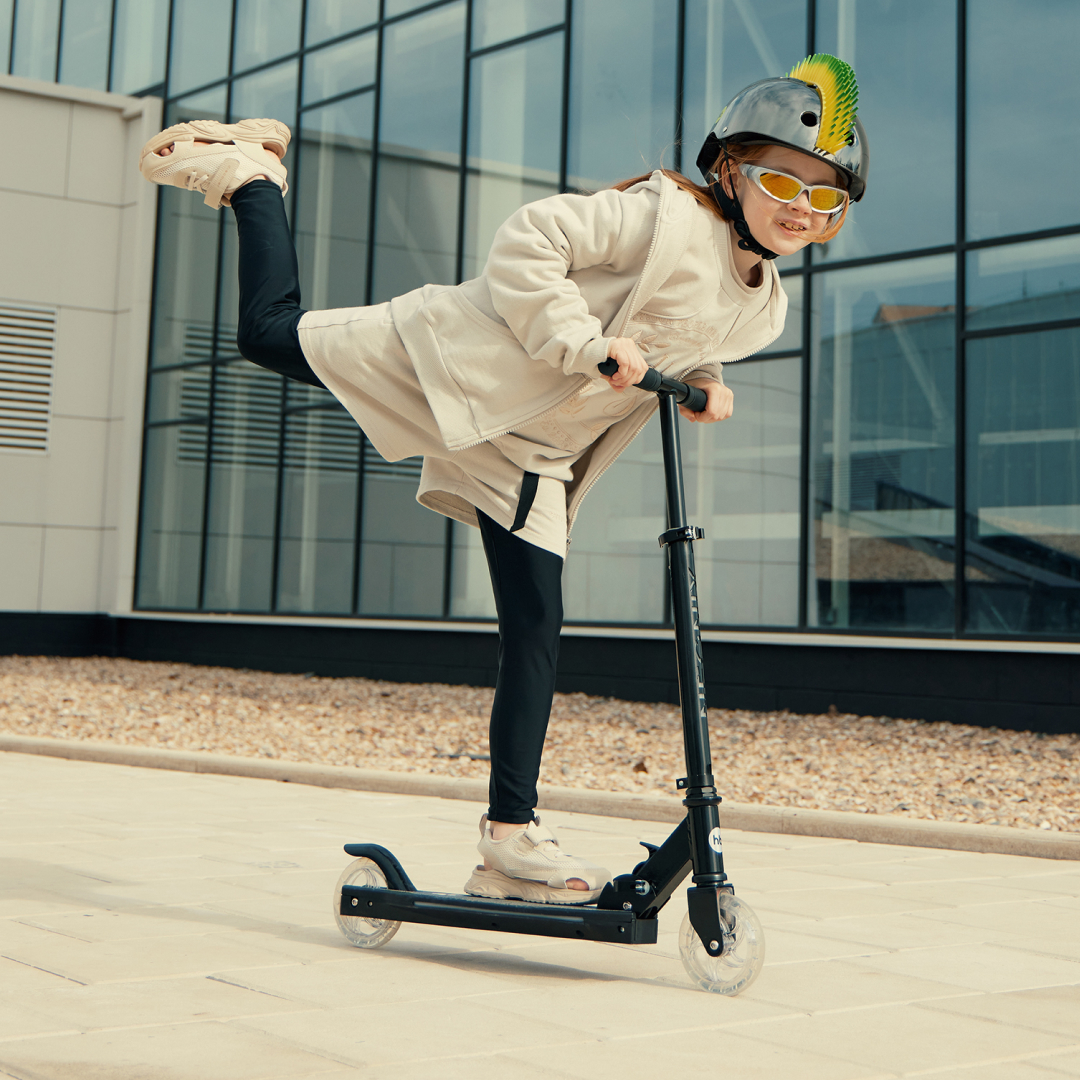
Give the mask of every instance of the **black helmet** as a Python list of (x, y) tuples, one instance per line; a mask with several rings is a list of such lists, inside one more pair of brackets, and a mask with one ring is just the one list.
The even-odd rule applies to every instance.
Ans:
[(697, 159), (698, 166), (725, 213), (748, 243), (740, 245), (773, 259), (776, 255), (759, 246), (739, 225), (745, 225), (737, 199), (728, 197), (712, 170), (729, 145), (780, 145), (817, 157), (831, 164), (846, 180), (852, 203), (860, 200), (865, 192), (870, 154), (864, 130), (856, 115), (858, 92), (854, 72), (848, 64), (828, 54), (815, 54), (798, 64), (787, 77), (762, 80), (744, 89), (726, 106), (703, 145)]

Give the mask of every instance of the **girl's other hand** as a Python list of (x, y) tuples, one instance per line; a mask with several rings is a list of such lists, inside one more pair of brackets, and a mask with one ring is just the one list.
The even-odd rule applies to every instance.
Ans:
[(702, 412), (696, 413), (680, 406), (679, 410), (683, 417), (693, 422), (709, 423), (725, 420), (733, 414), (733, 393), (725, 384), (709, 379), (688, 379), (687, 384), (701, 388), (705, 391), (708, 399), (706, 407)]
[(616, 361), (619, 366), (618, 372), (611, 376), (604, 376), (614, 389), (620, 392), (640, 381), (646, 374), (648, 366), (635, 341), (628, 338), (613, 338), (609, 346), (608, 356)]

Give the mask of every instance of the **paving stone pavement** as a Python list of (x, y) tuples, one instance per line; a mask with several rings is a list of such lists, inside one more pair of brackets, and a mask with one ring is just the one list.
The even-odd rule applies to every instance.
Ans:
[[(165, 771), (0, 753), (0, 1075), (26, 1080), (250, 1080), (363, 1077), (410, 1080), (650, 1077), (711, 1068), (737, 1080), (845, 1080), (929, 1076), (945, 1080), (1044, 1080), (1080, 1076), (1080, 864), (1069, 862), (727, 831), (725, 861), (740, 896), (755, 907), (766, 928), (767, 962), (758, 982), (736, 999), (692, 989), (678, 959), (677, 934), (686, 906), (678, 897), (662, 912), (658, 945), (633, 947), (406, 925), (381, 951), (354, 950), (337, 932), (331, 912), (331, 889), (346, 863), (343, 842), (377, 841), (393, 849), (420, 888), (459, 891), (472, 865), (479, 805), (428, 798), (318, 788), (263, 780)], [(662, 824), (553, 813), (564, 847), (622, 871), (639, 859), (638, 841), (662, 839)]]

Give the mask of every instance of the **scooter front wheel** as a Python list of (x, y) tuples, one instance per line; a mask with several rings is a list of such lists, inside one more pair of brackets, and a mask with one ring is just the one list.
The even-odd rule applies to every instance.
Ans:
[(367, 858), (357, 858), (347, 866), (335, 886), (333, 894), (333, 911), (339, 929), (345, 938), (356, 947), (372, 949), (386, 944), (396, 933), (401, 926), (400, 922), (341, 914), (341, 899), (343, 886), (387, 888), (387, 881), (382, 871), (375, 862)]
[(717, 900), (723, 932), (723, 953), (715, 957), (709, 955), (690, 921), (689, 914), (684, 918), (680, 932), (680, 955), (685, 970), (694, 983), (707, 991), (733, 996), (748, 988), (760, 973), (764, 963), (765, 947), (763, 927), (758, 917), (751, 907), (729, 892), (717, 890)]

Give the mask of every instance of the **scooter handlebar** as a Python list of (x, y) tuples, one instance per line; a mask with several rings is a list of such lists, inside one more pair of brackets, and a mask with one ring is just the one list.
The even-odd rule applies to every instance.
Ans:
[[(634, 385), (644, 390), (672, 395), (677, 403), (695, 412), (702, 412), (707, 404), (707, 396), (704, 390), (664, 376), (651, 367), (642, 380)], [(617, 361), (610, 358), (598, 365), (598, 369), (601, 374), (607, 376), (613, 375), (619, 370)]]

